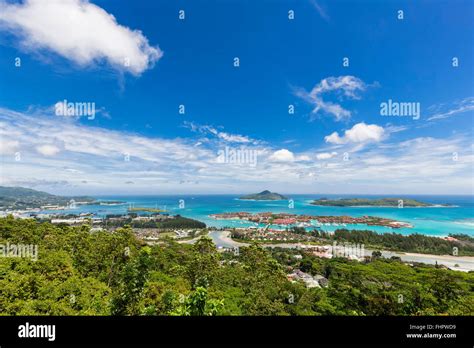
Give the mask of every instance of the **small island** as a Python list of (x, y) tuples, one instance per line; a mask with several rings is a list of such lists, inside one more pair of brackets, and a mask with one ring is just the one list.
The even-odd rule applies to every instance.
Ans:
[(143, 207), (131, 207), (127, 209), (129, 213), (130, 212), (148, 212), (157, 213), (166, 212), (166, 210), (161, 209), (157, 208)]
[[(366, 206), (379, 207), (431, 207), (435, 205), (419, 201), (413, 199), (391, 198), (374, 199), (360, 198), (355, 198), (333, 199), (321, 198), (311, 202), (312, 205), (325, 206), (348, 207), (362, 207)], [(446, 204), (441, 206), (447, 206)]]
[(280, 194), (271, 192), (267, 190), (262, 191), (262, 192), (254, 194), (245, 195), (239, 198), (239, 199), (244, 200), (287, 200), (288, 198)]
[[(329, 225), (338, 226), (345, 226), (348, 224), (364, 224), (370, 226), (383, 226), (397, 229), (400, 228), (412, 228), (413, 226), (409, 223), (381, 217), (367, 216), (358, 217), (344, 216), (328, 216), (302, 215), (285, 213), (262, 212), (253, 214), (248, 212), (223, 212), (225, 213), (212, 214), (208, 216), (217, 220), (243, 220), (255, 223), (287, 226), (296, 224), (302, 227)], [(315, 220), (316, 224), (311, 223)]]

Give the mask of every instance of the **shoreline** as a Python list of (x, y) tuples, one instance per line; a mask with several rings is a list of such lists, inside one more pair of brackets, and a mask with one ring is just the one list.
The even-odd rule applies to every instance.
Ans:
[(405, 206), (402, 208), (398, 208), (398, 206), (392, 206), (370, 205), (366, 205), (368, 206), (362, 205), (347, 205), (343, 206), (335, 205), (325, 205), (313, 204), (309, 203), (309, 205), (314, 206), (320, 207), (337, 208), (394, 208), (398, 209), (417, 208), (455, 208), (460, 206), (454, 205), (448, 205), (450, 206), (443, 205), (439, 205), (419, 206)]
[[(465, 272), (474, 271), (474, 256), (462, 256), (444, 255), (426, 254), (406, 252), (401, 252), (386, 250), (381, 250), (382, 256), (386, 258), (390, 258), (393, 256), (400, 257), (401, 260), (406, 263), (417, 262), (434, 265), (436, 264), (445, 266), (452, 270)], [(217, 247), (237, 247), (250, 245), (253, 243), (237, 242), (230, 237), (230, 231), (214, 231), (207, 233), (211, 238)], [(294, 249), (303, 247), (308, 244), (298, 243), (277, 243), (273, 244), (257, 243), (264, 248), (272, 247), (270, 248), (278, 247)], [(370, 249), (365, 249), (365, 256), (371, 256), (374, 250)], [(322, 246), (332, 247), (332, 244), (323, 244)], [(460, 267), (454, 267), (457, 263)]]
[[(394, 229), (409, 228), (415, 228), (412, 224), (407, 222), (393, 219), (376, 216), (367, 216), (357, 217), (346, 215), (314, 215), (287, 213), (260, 212), (252, 213), (243, 211), (241, 212), (228, 212), (211, 214), (206, 217), (216, 220), (235, 221), (247, 221), (248, 223), (261, 224), (272, 226), (278, 226), (293, 227), (300, 224), (307, 224), (306, 227), (333, 226), (338, 226), (345, 227), (348, 225), (361, 225), (383, 227)], [(312, 222), (317, 220), (317, 225)]]

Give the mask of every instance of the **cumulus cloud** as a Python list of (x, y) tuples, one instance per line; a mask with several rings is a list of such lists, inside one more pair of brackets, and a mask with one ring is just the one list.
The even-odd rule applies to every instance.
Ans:
[[(357, 160), (333, 160), (328, 163), (316, 161), (315, 155), (325, 153), (332, 154), (333, 149), (314, 149), (294, 153), (284, 148), (267, 147), (259, 149), (257, 165), (253, 166), (216, 163), (216, 151), (222, 144), (209, 141), (195, 148), (196, 137), (175, 139), (152, 137), (96, 127), (40, 114), (30, 115), (0, 108), (0, 148), (7, 142), (16, 141), (8, 147), (22, 152), (21, 161), (16, 161), (11, 153), (0, 157), (1, 165), (0, 185), (11, 186), (34, 186), (50, 193), (88, 195), (108, 194), (193, 193), (236, 193), (257, 191), (267, 187), (284, 187), (286, 192), (307, 193), (315, 189), (316, 179), (318, 192), (335, 193), (356, 192), (393, 193), (422, 193), (441, 194), (466, 193), (468, 188), (472, 188), (472, 173), (474, 161), (472, 135), (469, 131), (454, 134), (447, 138), (422, 138), (408, 139), (401, 142), (384, 142), (383, 146), (362, 147), (357, 153)], [(37, 156), (37, 146), (53, 145), (61, 149), (60, 156)], [(453, 161), (453, 153), (458, 153), (457, 158)], [(126, 160), (127, 153), (131, 156)]]
[(332, 158), (336, 156), (337, 156), (337, 152), (333, 152), (329, 153), (320, 153), (316, 155), (316, 158), (319, 160), (331, 159)]
[(361, 79), (353, 76), (341, 76), (337, 77), (329, 77), (320, 81), (309, 93), (302, 89), (295, 89), (295, 95), (301, 98), (314, 106), (311, 114), (317, 114), (321, 111), (334, 116), (337, 121), (339, 121), (350, 118), (351, 112), (345, 109), (339, 104), (323, 100), (322, 95), (329, 92), (335, 92), (344, 97), (351, 99), (360, 99), (358, 93), (366, 90), (367, 86)]
[(326, 142), (334, 144), (360, 143), (375, 142), (379, 142), (384, 139), (385, 133), (384, 129), (376, 124), (368, 125), (362, 122), (355, 125), (350, 129), (345, 131), (342, 137), (336, 132), (334, 132), (328, 136), (324, 138)]
[(36, 147), (37, 152), (45, 156), (54, 156), (60, 152), (60, 150), (57, 146), (49, 144), (44, 144), (46, 145), (41, 145)]
[(275, 151), (269, 158), (269, 160), (273, 161), (282, 162), (292, 162), (296, 159), (295, 158), (294, 154), (290, 151), (286, 149), (282, 149)]
[(306, 154), (296, 154), (291, 151), (286, 149), (282, 149), (274, 151), (270, 149), (265, 149), (261, 151), (262, 157), (266, 156), (269, 162), (313, 162), (310, 156)]
[(164, 54), (159, 48), (150, 46), (147, 38), (138, 30), (133, 30), (118, 23), (115, 17), (100, 7), (91, 3), (87, 0), (27, 0), (23, 3), (13, 4), (0, 0), (0, 30), (5, 30), (19, 37), (21, 46), (28, 51), (51, 51), (74, 62), (80, 66), (88, 66), (92, 64), (105, 61), (118, 70), (127, 71), (135, 75), (139, 75), (154, 64)]

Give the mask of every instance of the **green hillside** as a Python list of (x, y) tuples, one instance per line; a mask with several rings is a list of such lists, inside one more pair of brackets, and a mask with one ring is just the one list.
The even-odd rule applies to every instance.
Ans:
[(239, 199), (248, 200), (287, 200), (288, 198), (284, 196), (277, 193), (273, 193), (267, 190), (254, 194), (245, 195), (239, 198)]
[(74, 197), (59, 196), (40, 191), (21, 187), (10, 187), (0, 186), (0, 209), (15, 209), (38, 208), (45, 205), (59, 205), (63, 206), (68, 204), (72, 199), (76, 202), (86, 202), (90, 203), (96, 201), (93, 198), (84, 196)]

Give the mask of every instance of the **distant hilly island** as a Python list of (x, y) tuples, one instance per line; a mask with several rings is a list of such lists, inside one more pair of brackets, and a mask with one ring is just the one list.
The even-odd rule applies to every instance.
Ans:
[[(347, 198), (335, 199), (321, 198), (312, 201), (310, 204), (314, 205), (323, 206), (346, 207), (361, 207), (365, 206), (382, 207), (398, 207), (401, 200), (404, 207), (430, 207), (434, 206), (433, 204), (420, 201), (414, 199), (400, 198), (378, 198), (374, 199), (364, 198)], [(264, 190), (263, 192), (241, 196), (239, 199), (244, 200), (288, 200), (288, 198), (280, 194), (268, 190)], [(450, 206), (445, 204), (440, 206)]]
[(246, 195), (239, 197), (239, 199), (246, 200), (288, 200), (288, 198), (280, 194), (268, 191), (268, 190), (261, 191), (263, 192), (252, 194)]
[[(47, 205), (67, 206), (72, 200), (79, 204), (107, 204), (124, 203), (116, 201), (103, 202), (87, 196), (60, 196), (32, 189), (21, 187), (10, 187), (0, 186), (0, 209), (20, 210), (30, 208), (40, 208)], [(399, 198), (378, 198), (374, 199), (364, 198), (346, 198), (336, 199), (320, 198), (313, 201), (309, 204), (321, 206), (348, 207), (361, 207), (365, 206), (384, 207), (399, 207), (399, 200), (403, 200), (403, 207), (429, 207), (435, 205), (413, 199)], [(269, 201), (284, 200), (288, 200), (286, 196), (267, 190), (258, 193), (250, 194), (239, 197), (242, 200), (264, 200)], [(439, 206), (449, 206), (447, 203)]]
[(85, 196), (59, 196), (36, 190), (22, 187), (10, 187), (0, 186), (0, 209), (15, 209), (38, 208), (47, 205), (54, 205), (65, 206), (73, 200), (78, 203), (83, 203), (90, 204), (98, 202), (93, 198)]
[[(433, 206), (433, 204), (427, 203), (412, 199), (400, 198), (387, 198), (377, 199), (355, 198), (334, 199), (321, 198), (311, 202), (312, 205), (326, 206), (347, 207), (367, 206), (388, 207), (399, 207), (399, 201), (402, 201), (403, 207), (428, 207)], [(447, 205), (441, 205), (444, 206), (449, 206)]]

